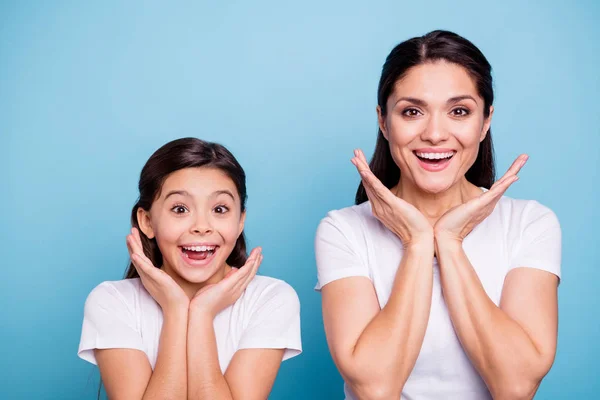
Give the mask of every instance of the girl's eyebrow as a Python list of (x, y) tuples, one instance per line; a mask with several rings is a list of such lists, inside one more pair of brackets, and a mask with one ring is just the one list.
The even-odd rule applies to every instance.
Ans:
[(168, 193), (165, 197), (165, 201), (169, 196), (174, 195), (180, 195), (188, 197), (190, 197), (190, 195), (187, 191), (183, 190), (173, 190), (169, 192)]
[(214, 194), (211, 194), (215, 197), (219, 195), (224, 194), (230, 196), (235, 202), (235, 198), (233, 194), (228, 190), (218, 190), (212, 193)]
[[(188, 192), (184, 190), (171, 190), (173, 191), (169, 191), (165, 197), (165, 200), (169, 197), (173, 195), (180, 195), (188, 197), (192, 197), (189, 192)], [(228, 190), (224, 189), (222, 190), (218, 190), (212, 193), (211, 197), (216, 197), (219, 195), (224, 194), (230, 196), (235, 202), (235, 198), (233, 194)]]

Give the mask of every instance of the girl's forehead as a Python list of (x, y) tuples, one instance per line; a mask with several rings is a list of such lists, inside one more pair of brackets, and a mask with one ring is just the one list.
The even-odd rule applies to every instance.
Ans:
[(194, 197), (202, 197), (213, 196), (225, 192), (229, 192), (237, 199), (239, 196), (236, 186), (230, 177), (226, 173), (216, 168), (200, 167), (194, 168), (187, 168), (176, 171), (172, 173), (166, 178), (161, 191), (163, 197), (173, 191), (178, 191), (185, 192)]

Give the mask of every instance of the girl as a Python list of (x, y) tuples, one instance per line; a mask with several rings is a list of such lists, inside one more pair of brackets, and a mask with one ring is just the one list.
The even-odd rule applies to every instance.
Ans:
[(354, 206), (331, 212), (319, 225), (316, 240), (318, 287), (322, 292), (324, 325), (332, 356), (346, 383), (346, 399), (456, 399), (531, 399), (554, 361), (557, 336), (557, 288), (560, 275), (561, 233), (557, 218), (551, 210), (534, 201), (516, 200), (503, 196), (528, 158), (521, 154), (505, 175), (495, 184), (491, 132), (493, 94), (491, 68), (485, 57), (471, 42), (451, 32), (437, 31), (405, 41), (394, 48), (385, 61), (379, 86), (377, 113), (380, 128), (374, 155), (369, 165), (362, 151), (356, 150), (352, 160), (362, 179)]
[(78, 353), (81, 358), (99, 366), (102, 380), (110, 399), (266, 399), (271, 389), (281, 362), (301, 353), (299, 303), (296, 292), (284, 281), (255, 275), (263, 257), (258, 247), (247, 256), (243, 231), (246, 212), (245, 173), (232, 154), (221, 145), (186, 137), (167, 143), (153, 154), (142, 169), (139, 184), (140, 198), (133, 208), (131, 217), (132, 229), (126, 240), (132, 262), (124, 280), (102, 283), (93, 290), (86, 301), (81, 339)]

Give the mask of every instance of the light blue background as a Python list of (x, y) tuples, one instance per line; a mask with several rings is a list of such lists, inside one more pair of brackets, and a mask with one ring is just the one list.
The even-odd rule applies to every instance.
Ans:
[(413, 2), (307, 1), (293, 3), (257, 0), (245, 2), (161, 2), (3, 1), (0, 6), (0, 91), (1, 251), (4, 256), (0, 279), (0, 399), (93, 399), (99, 378), (95, 368), (76, 357), (85, 297), (98, 282), (122, 278), (128, 260), (124, 239), (140, 169), (151, 153), (168, 140), (192, 135), (227, 145), (247, 170), (249, 191), (247, 234), (251, 244), (264, 246), (265, 259), (260, 273), (284, 279), (295, 287), (301, 299), (304, 354), (283, 364), (272, 394), (273, 399), (342, 399), (342, 382), (329, 356), (322, 327), (319, 295), (313, 291), (315, 276), (313, 241), (316, 225), (328, 210), (351, 205), (359, 178), (349, 160), (355, 146), (372, 153), (376, 135), (376, 89), (382, 63), (394, 44), (437, 28), (455, 30), (478, 45), (493, 65), (497, 100), (493, 128), (499, 171), (503, 172), (521, 151), (532, 157), (509, 196), (536, 199), (555, 210), (563, 227), (563, 279), (560, 289), (559, 347), (556, 362), (537, 393), (539, 399), (591, 399), (598, 390), (600, 262), (597, 229), (600, 224), (598, 178), (600, 135), (600, 29), (600, 8), (595, 1), (533, 3), (440, 1)]

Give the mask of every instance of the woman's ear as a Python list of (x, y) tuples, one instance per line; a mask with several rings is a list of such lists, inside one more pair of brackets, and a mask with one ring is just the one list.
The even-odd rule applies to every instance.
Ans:
[(378, 105), (376, 109), (378, 118), (378, 122), (379, 128), (386, 140), (389, 140), (388, 137), (387, 129), (385, 123), (385, 117), (386, 116), (382, 115), (382, 110), (380, 106)]
[(137, 219), (138, 225), (143, 234), (147, 236), (149, 239), (153, 239), (155, 235), (152, 226), (149, 212), (138, 206), (137, 213)]
[(480, 137), (480, 142), (482, 142), (486, 137), (487, 133), (489, 130), (491, 125), (493, 113), (494, 113), (494, 107), (490, 105), (490, 111), (489, 115), (484, 121), (484, 123), (482, 131)]
[(246, 211), (244, 210), (241, 214), (240, 219), (239, 226), (238, 237), (242, 233), (244, 228), (246, 215)]

